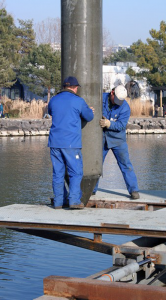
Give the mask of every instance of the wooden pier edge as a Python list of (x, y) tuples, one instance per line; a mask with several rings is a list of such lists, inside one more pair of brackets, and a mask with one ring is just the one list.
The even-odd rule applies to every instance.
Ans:
[(44, 284), (44, 294), (47, 295), (59, 297), (65, 297), (71, 299), (98, 300), (102, 300), (106, 299), (111, 300), (117, 300), (121, 299), (126, 300), (157, 300), (155, 299), (166, 300), (166, 287), (158, 287), (143, 285), (129, 284), (117, 282), (111, 282), (91, 279), (81, 278), (64, 277), (58, 276), (50, 276), (43, 279)]
[(34, 300), (69, 300), (69, 298), (59, 297), (53, 296), (43, 295), (43, 296), (33, 299)]

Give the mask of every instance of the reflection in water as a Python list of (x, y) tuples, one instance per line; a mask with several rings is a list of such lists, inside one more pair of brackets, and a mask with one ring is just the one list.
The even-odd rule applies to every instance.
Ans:
[(1, 206), (12, 203), (33, 203), (42, 199), (47, 199), (52, 191), (51, 184), (51, 173), (52, 171), (50, 162), (49, 151), (47, 147), (47, 137), (27, 137), (24, 143), (22, 143), (22, 137), (20, 138), (4, 138), (0, 140), (1, 144), (1, 159), (0, 178), (3, 178), (3, 182), (0, 183), (3, 188), (1, 188), (2, 193), (1, 196)]
[[(29, 300), (38, 297), (43, 294), (43, 278), (50, 275), (54, 275), (80, 277), (85, 277), (89, 275), (111, 266), (112, 258), (106, 255), (59, 243), (35, 237), (5, 229), (0, 229), (0, 300)], [(49, 150), (47, 147), (47, 137), (27, 137), (23, 143), (21, 137), (8, 138), (2, 137), (0, 141), (0, 206), (16, 203), (28, 203), (33, 204), (48, 203), (48, 199), (52, 194), (52, 166), (50, 161)], [(137, 175), (140, 189), (150, 190), (165, 190), (166, 171), (165, 156), (166, 135), (129, 135), (128, 141), (130, 157)], [(126, 188), (123, 179), (115, 160), (110, 150), (104, 165), (104, 175), (100, 182), (100, 187), (104, 189), (115, 189)], [(102, 241), (118, 244), (131, 240), (131, 237), (122, 236), (104, 235)], [(82, 236), (93, 238), (89, 233)]]
[[(137, 176), (139, 188), (141, 190), (165, 190), (166, 174), (165, 154), (166, 146), (166, 135), (129, 135), (127, 139), (129, 150), (130, 158)], [(111, 151), (110, 150), (106, 158), (103, 170), (103, 178), (101, 178), (99, 187), (113, 189), (117, 189), (126, 188), (123, 178), (116, 161)]]

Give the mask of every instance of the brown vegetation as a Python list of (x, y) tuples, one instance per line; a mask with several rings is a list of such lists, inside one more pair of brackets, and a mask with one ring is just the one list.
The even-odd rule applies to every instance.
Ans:
[[(38, 119), (43, 117), (46, 112), (47, 114), (47, 103), (43, 102), (43, 100), (36, 100), (34, 98), (31, 102), (27, 102), (22, 100), (12, 100), (5, 97), (3, 99), (2, 97), (2, 102), (4, 109), (4, 113), (8, 113), (10, 117), (21, 118), (34, 118)], [(144, 116), (148, 117), (153, 115), (153, 107), (150, 101), (146, 101), (144, 102), (139, 99), (140, 98), (132, 100), (128, 98), (126, 99), (131, 109), (131, 116), (134, 117), (139, 117)]]
[(27, 102), (22, 100), (12, 100), (5, 97), (2, 97), (2, 102), (4, 110), (4, 114), (7, 113), (9, 114), (9, 117), (22, 118), (34, 118), (38, 119), (43, 117), (46, 112), (47, 114), (47, 103), (43, 102), (43, 100), (37, 100), (33, 99), (31, 102)]
[(149, 116), (153, 116), (153, 107), (150, 101), (141, 101), (140, 98), (135, 99), (131, 100), (132, 99), (128, 98), (126, 100), (128, 103), (130, 107), (131, 111), (131, 116), (134, 117), (140, 117), (144, 116), (148, 117)]

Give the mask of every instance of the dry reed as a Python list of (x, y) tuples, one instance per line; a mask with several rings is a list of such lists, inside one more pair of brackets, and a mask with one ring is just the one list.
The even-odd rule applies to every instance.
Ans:
[(140, 100), (140, 98), (135, 99), (131, 100), (132, 99), (128, 98), (126, 100), (128, 103), (130, 107), (131, 111), (131, 115), (132, 117), (136, 117), (147, 116), (145, 117), (152, 116), (153, 114), (153, 107), (150, 101), (146, 101), (144, 102)]
[[(47, 103), (43, 102), (43, 100), (37, 100), (33, 99), (31, 102), (27, 102), (22, 100), (12, 100), (5, 97), (2, 97), (2, 103), (4, 107), (4, 113), (9, 113), (10, 117), (29, 118), (36, 118), (38, 119), (43, 117), (47, 111)], [(131, 100), (130, 98), (125, 99), (128, 103), (130, 107), (131, 111), (131, 115), (132, 117), (151, 116), (153, 115), (153, 107), (150, 101), (143, 102), (139, 98)]]
[(36, 118), (38, 119), (43, 117), (46, 112), (47, 114), (47, 103), (46, 103), (42, 100), (37, 100), (33, 99), (31, 102), (27, 102), (22, 100), (13, 100), (9, 99), (6, 97), (2, 97), (2, 102), (4, 109), (4, 113), (8, 113), (10, 117), (27, 118)]

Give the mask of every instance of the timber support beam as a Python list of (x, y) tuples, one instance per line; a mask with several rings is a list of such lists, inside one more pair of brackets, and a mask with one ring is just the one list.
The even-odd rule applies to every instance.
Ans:
[(62, 297), (66, 297), (70, 299), (76, 299), (101, 300), (106, 299), (113, 300), (117, 300), (121, 299), (126, 300), (148, 300), (146, 299), (154, 300), (158, 299), (162, 300), (166, 300), (166, 289), (163, 287), (157, 287), (142, 285), (131, 285), (123, 283), (102, 281), (97, 280), (93, 279), (87, 279), (66, 277), (54, 276), (50, 276), (44, 279), (44, 294), (53, 296)]

